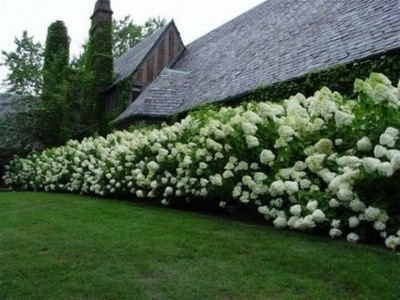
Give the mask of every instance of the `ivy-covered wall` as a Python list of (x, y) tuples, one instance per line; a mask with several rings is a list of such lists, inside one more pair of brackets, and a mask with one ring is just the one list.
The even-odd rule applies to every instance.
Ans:
[(289, 81), (277, 83), (270, 86), (260, 87), (246, 95), (235, 99), (229, 99), (238, 102), (249, 100), (264, 100), (279, 101), (297, 93), (301, 93), (307, 96), (311, 96), (314, 91), (326, 86), (332, 90), (337, 91), (348, 98), (354, 98), (353, 84), (356, 78), (364, 79), (368, 77), (372, 71), (385, 74), (395, 85), (400, 78), (400, 48), (382, 55), (373, 56), (363, 60), (357, 61), (347, 64), (339, 64), (331, 68), (320, 70), (316, 70), (304, 76)]
[(105, 114), (105, 100), (104, 91), (111, 85), (113, 77), (112, 33), (112, 12), (97, 11), (92, 18), (92, 26), (90, 30), (90, 35), (86, 53), (85, 70), (84, 104), (83, 108), (84, 112), (84, 119), (86, 130), (86, 134), (89, 135), (94, 133), (105, 134), (108, 129), (108, 125)]

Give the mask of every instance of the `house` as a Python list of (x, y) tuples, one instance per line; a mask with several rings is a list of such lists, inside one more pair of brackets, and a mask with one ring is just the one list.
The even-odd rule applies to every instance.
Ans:
[[(181, 41), (178, 29), (172, 21), (137, 45), (115, 61), (114, 70), (117, 76), (113, 86), (117, 85), (121, 80), (129, 78), (131, 86), (130, 105), (112, 122), (118, 126), (126, 126), (137, 120), (148, 119), (164, 119), (192, 109), (203, 103), (226, 101), (245, 95), (260, 86), (269, 86), (304, 76), (312, 71), (329, 68), (338, 64), (347, 64), (400, 50), (400, 0), (333, 1), (329, 0), (268, 0), (214, 30), (186, 46)], [(107, 106), (112, 107), (113, 97), (109, 97)]]

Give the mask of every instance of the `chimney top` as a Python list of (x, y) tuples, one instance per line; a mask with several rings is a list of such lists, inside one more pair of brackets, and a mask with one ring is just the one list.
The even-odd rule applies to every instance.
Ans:
[(97, 0), (92, 17), (98, 12), (101, 12), (108, 13), (112, 14), (113, 13), (112, 9), (111, 11), (110, 0)]

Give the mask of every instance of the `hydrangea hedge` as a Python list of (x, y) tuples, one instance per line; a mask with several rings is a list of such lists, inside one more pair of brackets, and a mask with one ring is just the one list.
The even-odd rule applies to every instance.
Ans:
[(278, 103), (264, 102), (250, 102), (237, 107), (208, 108), (195, 111), (179, 122), (156, 129), (148, 127), (133, 131), (117, 131), (105, 137), (87, 138), (82, 141), (69, 141), (65, 146), (47, 150), (39, 154), (33, 154), (23, 159), (17, 158), (12, 161), (4, 178), (5, 182), (13, 188), (105, 195), (128, 195), (133, 198), (159, 199), (165, 206), (178, 201), (192, 202), (213, 201), (222, 208), (237, 206), (254, 208), (279, 228), (290, 228), (308, 231), (324, 231), (334, 238), (343, 236), (352, 242), (373, 237), (383, 240), (388, 248), (400, 249), (400, 201), (397, 197), (400, 165), (399, 120), (400, 92), (383, 74), (374, 73), (367, 79), (354, 82), (358, 100), (346, 100), (339, 94), (324, 87), (308, 98), (298, 94)]

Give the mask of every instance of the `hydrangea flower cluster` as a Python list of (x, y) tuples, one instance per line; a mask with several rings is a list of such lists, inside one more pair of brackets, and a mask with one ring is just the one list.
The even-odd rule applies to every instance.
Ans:
[(323, 88), (310, 97), (298, 94), (278, 103), (264, 102), (250, 102), (237, 107), (226, 107), (195, 111), (177, 123), (170, 125), (164, 124), (157, 128), (144, 128), (132, 131), (117, 131), (105, 137), (87, 138), (82, 141), (69, 141), (65, 146), (46, 150), (39, 154), (33, 154), (23, 159), (17, 158), (12, 161), (4, 178), (6, 183), (14, 188), (105, 195), (129, 195), (133, 198), (159, 199), (164, 206), (177, 201), (193, 202), (211, 198), (218, 207), (226, 209), (233, 205), (248, 205), (253, 207), (276, 227), (311, 231), (316, 229), (323, 230), (333, 238), (344, 236), (349, 242), (356, 242), (372, 235), (380, 236), (388, 248), (396, 250), (400, 247), (398, 212), (381, 199), (372, 199), (361, 196), (357, 187), (360, 182), (379, 178), (395, 180), (400, 166), (399, 131), (399, 88), (393, 86), (384, 75), (374, 73), (365, 81), (357, 80), (355, 86), (358, 97), (357, 101), (345, 100), (339, 93)]

